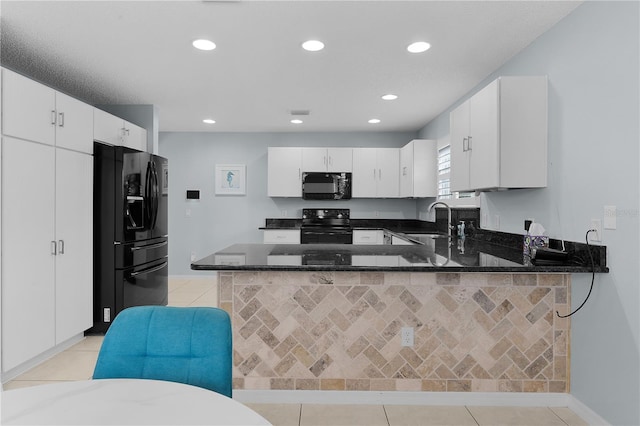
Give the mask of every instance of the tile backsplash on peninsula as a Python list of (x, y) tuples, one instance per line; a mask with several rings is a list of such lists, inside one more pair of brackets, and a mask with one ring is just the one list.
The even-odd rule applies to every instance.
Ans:
[[(239, 389), (384, 390), (395, 391), (568, 392), (570, 321), (556, 317), (555, 312), (569, 309), (570, 274), (393, 273), (373, 272), (302, 272), (294, 273), (264, 272), (220, 272), (220, 305), (232, 315), (234, 334), (234, 388)], [(400, 327), (415, 327), (415, 343), (413, 347), (401, 347), (399, 336)]]

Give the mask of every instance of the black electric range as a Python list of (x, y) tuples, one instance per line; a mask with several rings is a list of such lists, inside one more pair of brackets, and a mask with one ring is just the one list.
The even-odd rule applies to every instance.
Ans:
[(350, 209), (303, 209), (302, 223), (301, 228), (301, 244), (352, 244), (353, 238), (353, 233), (350, 222)]

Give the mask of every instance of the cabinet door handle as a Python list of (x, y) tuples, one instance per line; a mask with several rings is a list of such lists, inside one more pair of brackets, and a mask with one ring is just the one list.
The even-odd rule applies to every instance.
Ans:
[(57, 111), (53, 110), (51, 112), (51, 124), (54, 125), (56, 124), (56, 112)]
[(58, 254), (64, 254), (64, 240), (59, 240), (58, 243)]
[(463, 152), (466, 152), (467, 150), (468, 138), (464, 137), (466, 138), (463, 138)]
[(55, 256), (57, 253), (57, 246), (56, 241), (51, 241), (51, 254)]
[(58, 123), (59, 127), (64, 127), (64, 112), (61, 112), (57, 115), (59, 115), (59, 119)]
[(379, 173), (379, 180), (382, 180), (381, 169), (378, 169)]
[(471, 149), (472, 151), (472, 137), (470, 136), (469, 135), (468, 140), (467, 144), (469, 152)]

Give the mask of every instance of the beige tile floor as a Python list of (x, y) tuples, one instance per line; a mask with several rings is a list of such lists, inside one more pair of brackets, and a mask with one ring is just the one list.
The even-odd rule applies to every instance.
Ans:
[[(582, 419), (567, 408), (547, 407), (503, 407), (445, 406), (358, 405), (286, 404), (258, 404), (248, 403), (247, 405), (259, 413), (276, 426), (294, 425), (299, 426), (324, 425), (347, 426), (363, 425), (372, 426), (380, 425), (389, 426), (414, 425), (418, 426), (439, 425), (512, 425), (516, 426), (559, 425), (587, 425)], [(63, 381), (89, 380), (92, 374), (102, 340), (102, 336), (88, 336), (82, 341), (65, 351), (55, 356), (4, 385), (5, 390)], [(217, 292), (215, 279), (171, 279), (169, 285), (169, 306), (217, 306)]]

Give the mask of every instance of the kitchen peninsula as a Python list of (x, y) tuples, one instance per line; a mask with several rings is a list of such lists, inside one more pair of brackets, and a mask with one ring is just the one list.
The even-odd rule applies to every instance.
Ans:
[[(523, 255), (522, 249), (488, 242), (510, 238), (499, 233), (486, 233), (475, 239), (450, 239), (442, 235), (409, 237), (415, 245), (236, 244), (192, 264), (192, 269), (219, 271), (219, 304), (232, 315), (234, 346), (234, 388), (243, 389), (516, 392), (569, 392), (570, 319), (557, 316), (570, 312), (570, 274), (591, 272), (591, 265), (584, 262), (584, 245), (567, 243), (574, 254), (569, 263), (533, 266)], [(605, 247), (586, 247), (591, 249), (597, 272), (607, 272)], [(409, 327), (413, 345), (402, 346), (401, 330)]]

